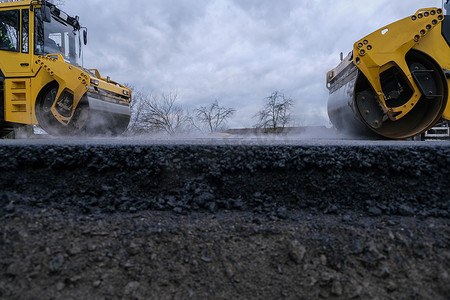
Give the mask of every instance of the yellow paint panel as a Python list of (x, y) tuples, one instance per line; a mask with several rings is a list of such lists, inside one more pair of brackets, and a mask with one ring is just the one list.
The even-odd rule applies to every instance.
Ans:
[(26, 104), (12, 104), (12, 112), (26, 112), (27, 110)]
[(27, 78), (19, 79), (6, 79), (4, 84), (5, 94), (5, 121), (26, 124), (32, 124), (31, 99), (30, 95), (31, 93), (31, 79)]

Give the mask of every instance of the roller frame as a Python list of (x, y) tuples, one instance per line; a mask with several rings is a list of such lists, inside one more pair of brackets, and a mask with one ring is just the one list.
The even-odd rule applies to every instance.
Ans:
[[(444, 38), (442, 8), (425, 8), (417, 11), (414, 15), (385, 26), (361, 39), (355, 43), (353, 49), (345, 59), (341, 56), (341, 62), (338, 66), (327, 73), (327, 87), (330, 93), (328, 104), (328, 112), (333, 125), (339, 129), (347, 129), (353, 132), (365, 132), (369, 129), (378, 134), (383, 135), (388, 131), (385, 137), (392, 138), (404, 138), (414, 136), (411, 134), (420, 134), (419, 127), (424, 131), (438, 121), (440, 116), (444, 118), (448, 117), (448, 88), (450, 81), (448, 74), (450, 67), (449, 45)], [(409, 117), (408, 112), (417, 117), (417, 112), (423, 108), (423, 98), (432, 99), (440, 99), (435, 106), (433, 103), (432, 110), (437, 116), (430, 117), (430, 123), (421, 119), (409, 134), (401, 133), (391, 126), (404, 118), (401, 125), (402, 129), (407, 131), (405, 124), (409, 124), (416, 117)], [(373, 95), (372, 104), (363, 108), (370, 112), (370, 118), (376, 119), (377, 124), (368, 122), (358, 104), (359, 98), (368, 87)], [(406, 59), (409, 54), (409, 64), (411, 64), (412, 50), (424, 57), (426, 56), (428, 68), (420, 68), (412, 73)], [(397, 90), (386, 83), (397, 83), (398, 78), (408, 92), (399, 94), (402, 98), (397, 98), (390, 93)], [(431, 83), (438, 82), (438, 88), (424, 84), (425, 80), (420, 81), (421, 72), (426, 75), (432, 75)], [(388, 120), (393, 123), (382, 129), (381, 133), (376, 130)], [(384, 80), (386, 87), (381, 82), (381, 74), (385, 74)], [(362, 78), (368, 82), (361, 86), (359, 82)], [(389, 81), (385, 81), (393, 75), (398, 76)], [(383, 93), (383, 89), (390, 91), (388, 95)], [(420, 108), (414, 109), (420, 101)], [(436, 95), (428, 94), (436, 91)], [(391, 128), (395, 133), (390, 133)], [(389, 72), (384, 72), (392, 68)]]
[[(88, 83), (90, 78), (87, 73), (76, 67), (65, 62), (61, 54), (50, 54), (46, 56), (38, 56), (36, 64), (43, 68), (44, 70), (58, 82), (59, 88), (56, 96), (56, 100), (51, 108), (53, 116), (64, 126), (68, 125), (73, 117), (78, 104), (83, 96), (89, 88), (89, 84)], [(73, 96), (73, 99), (70, 116), (66, 117), (59, 113), (56, 107), (61, 99), (61, 95), (67, 91)]]
[[(381, 108), (393, 122), (405, 116), (416, 105), (417, 101), (421, 98), (422, 94), (413, 77), (405, 60), (406, 54), (428, 33), (441, 23), (443, 19), (442, 10), (435, 8), (425, 8), (417, 11), (413, 16), (405, 18), (382, 28), (363, 38), (355, 43), (353, 49), (354, 56), (353, 62), (367, 78), (378, 96), (378, 100)], [(393, 108), (386, 105), (386, 100), (382, 88), (379, 75), (384, 71), (392, 67), (398, 67), (405, 77), (413, 91), (412, 97), (402, 106)]]

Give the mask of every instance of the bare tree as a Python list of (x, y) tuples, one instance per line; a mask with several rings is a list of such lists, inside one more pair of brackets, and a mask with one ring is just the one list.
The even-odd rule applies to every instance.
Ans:
[(135, 133), (142, 132), (143, 130), (142, 117), (144, 113), (145, 102), (146, 102), (149, 96), (141, 90), (137, 89), (131, 85), (126, 84), (124, 85), (132, 91), (132, 102), (130, 103), (130, 107), (131, 115), (130, 120), (127, 131), (129, 133)]
[(147, 132), (164, 132), (172, 135), (186, 129), (190, 126), (190, 118), (181, 106), (177, 104), (178, 94), (177, 92), (162, 93), (159, 95), (154, 95), (135, 88), (131, 86), (127, 86), (132, 90), (132, 95), (133, 99), (130, 106), (131, 114), (130, 122), (127, 130), (128, 134), (141, 134)]
[(275, 91), (270, 96), (265, 98), (265, 103), (263, 109), (261, 110), (254, 116), (257, 120), (256, 128), (261, 128), (268, 129), (276, 131), (285, 127), (291, 120), (291, 116), (290, 111), (294, 103), (292, 99), (286, 97), (281, 92)]
[(142, 120), (146, 126), (150, 128), (153, 131), (162, 131), (172, 135), (181, 130), (187, 123), (188, 119), (182, 107), (176, 103), (178, 96), (178, 92), (171, 92), (167, 93), (163, 93), (158, 96), (151, 95), (144, 103)]
[(214, 102), (206, 106), (203, 106), (195, 110), (198, 120), (206, 126), (211, 133), (216, 132), (224, 128), (226, 123), (228, 119), (232, 117), (236, 111), (236, 110), (232, 108), (220, 107), (217, 98)]

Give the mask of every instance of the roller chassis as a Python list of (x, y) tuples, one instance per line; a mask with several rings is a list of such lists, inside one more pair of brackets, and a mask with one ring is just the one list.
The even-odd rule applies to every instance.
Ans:
[(438, 8), (419, 9), (415, 14), (380, 29), (356, 42), (352, 52), (334, 69), (327, 73), (327, 87), (330, 93), (328, 104), (328, 114), (333, 125), (340, 130), (357, 134), (376, 135), (393, 139), (402, 139), (419, 135), (429, 129), (442, 118), (446, 119), (450, 118), (450, 108), (447, 104), (449, 96), (448, 88), (449, 84), (448, 73), (450, 66), (450, 46), (446, 41), (443, 10)]
[[(3, 27), (7, 26), (9, 31), (16, 30), (18, 37), (15, 47), (0, 48), (0, 72), (2, 93), (0, 100), (0, 126), (19, 127), (26, 125), (39, 125), (48, 133), (54, 135), (95, 134), (118, 135), (126, 130), (130, 119), (131, 90), (108, 78), (103, 78), (96, 69), (85, 69), (79, 65), (82, 33), (86, 32), (78, 22), (78, 17), (70, 17), (55, 6), (44, 1), (19, 1), (15, 2), (0, 3), (0, 14), (17, 14), (17, 24), (4, 18), (0, 20)], [(88, 36), (83, 34), (85, 44)]]

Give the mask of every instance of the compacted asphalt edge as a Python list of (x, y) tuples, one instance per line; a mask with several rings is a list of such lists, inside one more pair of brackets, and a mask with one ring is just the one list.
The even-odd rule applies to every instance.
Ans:
[(58, 140), (0, 141), (0, 299), (318, 299), (447, 299), (450, 292), (450, 147), (448, 142), (312, 141), (172, 140), (168, 141)]
[(448, 217), (450, 210), (449, 194), (450, 148), (447, 144), (383, 144), (376, 146), (344, 144), (332, 145), (211, 145), (185, 144), (181, 145), (161, 144), (52, 144), (4, 145), (0, 147), (0, 194), (3, 199), (0, 209), (12, 209), (11, 205), (24, 205), (42, 207), (53, 207), (84, 212), (130, 212), (144, 210), (172, 210), (179, 213), (194, 211), (216, 211), (222, 209), (253, 210), (281, 214), (290, 209), (310, 208), (332, 213), (341, 209), (350, 209), (370, 215), (392, 214)]

